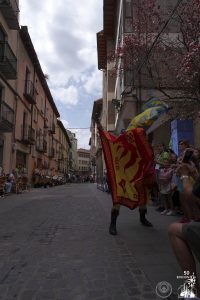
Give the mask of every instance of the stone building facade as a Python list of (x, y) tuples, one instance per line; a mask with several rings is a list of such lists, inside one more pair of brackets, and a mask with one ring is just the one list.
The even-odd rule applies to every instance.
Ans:
[(3, 166), (5, 173), (8, 174), (13, 169), (17, 168), (19, 172), (26, 172), (30, 181), (35, 168), (40, 169), (44, 175), (64, 174), (68, 172), (68, 157), (71, 144), (67, 132), (59, 118), (60, 116), (48, 86), (47, 79), (43, 72), (27, 27), (25, 26), (20, 27), (18, 21), (18, 15), (19, 11), (18, 7), (19, 3), (15, 1), (0, 1), (0, 8), (0, 104), (1, 108), (0, 113), (0, 165)]

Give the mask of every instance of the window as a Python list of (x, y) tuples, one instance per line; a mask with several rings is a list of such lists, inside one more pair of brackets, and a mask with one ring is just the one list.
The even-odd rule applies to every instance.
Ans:
[(36, 124), (38, 121), (38, 112), (36, 108), (34, 108), (33, 115), (33, 119)]
[(45, 99), (41, 98), (41, 113), (44, 114), (44, 100)]
[(6, 36), (2, 28), (0, 26), (0, 58), (1, 60), (4, 56), (4, 44), (6, 37)]
[(35, 88), (37, 94), (38, 92), (38, 80), (36, 78), (35, 83)]
[(133, 17), (133, 7), (132, 0), (126, 0), (125, 5), (125, 15), (124, 26), (125, 32), (132, 32), (133, 30), (132, 23), (133, 19), (132, 15)]
[(3, 92), (3, 89), (0, 85), (0, 105), (2, 101)]
[(130, 86), (132, 84), (133, 80), (133, 71), (131, 70), (126, 70), (124, 75), (126, 76), (124, 76), (125, 86)]
[(45, 112), (45, 117), (48, 122), (49, 114), (49, 108), (47, 106)]
[(26, 129), (27, 131), (27, 127), (28, 115), (26, 111), (24, 111), (23, 116), (22, 132), (23, 137), (25, 137), (27, 132)]
[(27, 156), (26, 153), (25, 153), (21, 151), (17, 150), (16, 155), (16, 164), (17, 168), (22, 169), (22, 168), (26, 168), (27, 166), (27, 158), (26, 160)]
[(128, 18), (126, 18), (125, 21), (125, 31), (126, 33), (130, 33), (134, 31), (133, 30), (132, 19)]
[(125, 16), (127, 17), (131, 17), (132, 15), (132, 0), (126, 0), (125, 12)]
[(1, 27), (0, 28), (0, 41), (4, 41), (5, 39), (5, 34)]
[(31, 74), (29, 69), (30, 68), (26, 67), (25, 82), (25, 93), (28, 93), (26, 92), (30, 93), (31, 92), (30, 87), (31, 89), (30, 82), (30, 74)]
[(0, 164), (2, 167), (3, 163), (3, 154), (4, 144), (4, 140), (2, 139), (0, 139)]

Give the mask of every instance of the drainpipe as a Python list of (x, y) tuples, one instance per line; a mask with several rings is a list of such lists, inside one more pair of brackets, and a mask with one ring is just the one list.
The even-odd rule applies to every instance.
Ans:
[[(33, 129), (32, 124), (33, 126), (33, 104), (31, 104), (31, 131)], [(35, 93), (35, 73), (36, 75), (35, 68), (35, 64), (34, 66), (33, 81), (33, 93)], [(31, 153), (32, 145), (30, 145), (29, 152), (30, 155)]]

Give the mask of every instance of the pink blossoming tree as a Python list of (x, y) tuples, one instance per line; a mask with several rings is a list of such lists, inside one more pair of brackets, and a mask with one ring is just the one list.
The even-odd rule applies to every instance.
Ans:
[(163, 95), (162, 99), (177, 107), (177, 110), (180, 114), (180, 107), (184, 115), (192, 114), (198, 110), (200, 106), (200, 0), (181, 1), (174, 11), (175, 4), (169, 8), (158, 5), (159, 1), (153, 0), (134, 0), (132, 3), (132, 8), (133, 13), (131, 21), (129, 20), (128, 26), (129, 32), (123, 34), (121, 40), (118, 41), (118, 46), (115, 51), (108, 55), (108, 61), (115, 62), (113, 72), (114, 76), (124, 76), (130, 79), (124, 83), (132, 88), (144, 87), (159, 90)]

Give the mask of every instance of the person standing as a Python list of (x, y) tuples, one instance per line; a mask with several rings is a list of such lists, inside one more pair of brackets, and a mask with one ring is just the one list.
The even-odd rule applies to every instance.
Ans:
[(113, 205), (111, 211), (111, 219), (109, 227), (109, 233), (112, 235), (117, 235), (116, 225), (117, 219), (119, 215), (120, 205), (123, 205), (131, 209), (139, 208), (139, 215), (141, 224), (148, 227), (152, 227), (152, 224), (146, 219), (147, 209), (146, 204), (150, 197), (150, 192), (155, 181), (154, 155), (152, 147), (149, 143), (144, 128), (132, 128), (122, 132), (119, 136), (115, 136), (111, 133), (104, 131), (98, 119), (97, 123), (105, 160), (107, 170), (108, 174), (109, 188), (111, 192)]
[(158, 188), (158, 199), (157, 203), (158, 207), (156, 208), (156, 212), (157, 211), (161, 212), (165, 210), (165, 209), (163, 206), (162, 200), (161, 197), (159, 188), (160, 186), (160, 173), (165, 164), (165, 160), (169, 160), (170, 158), (170, 152), (168, 152), (164, 144), (165, 143), (159, 143), (157, 146), (157, 153), (155, 157), (155, 161), (156, 177)]
[(162, 206), (163, 204), (164, 210), (160, 213), (163, 215), (171, 215), (173, 208), (171, 196), (172, 190), (172, 183), (173, 169), (171, 168), (168, 160), (164, 160), (162, 169), (160, 170), (159, 181), (160, 199)]
[[(113, 205), (111, 212), (111, 220), (109, 228), (109, 233), (112, 235), (117, 235), (117, 231), (116, 227), (117, 217), (119, 216), (120, 208), (120, 204), (115, 204), (117, 205)], [(147, 227), (151, 227), (153, 226), (151, 222), (150, 222), (146, 219), (147, 209), (146, 205), (141, 205), (143, 206), (139, 206), (139, 218), (142, 225)]]
[(16, 174), (14, 168), (12, 171), (8, 176), (7, 180), (5, 184), (5, 192), (6, 194), (10, 194), (14, 185), (16, 182)]

